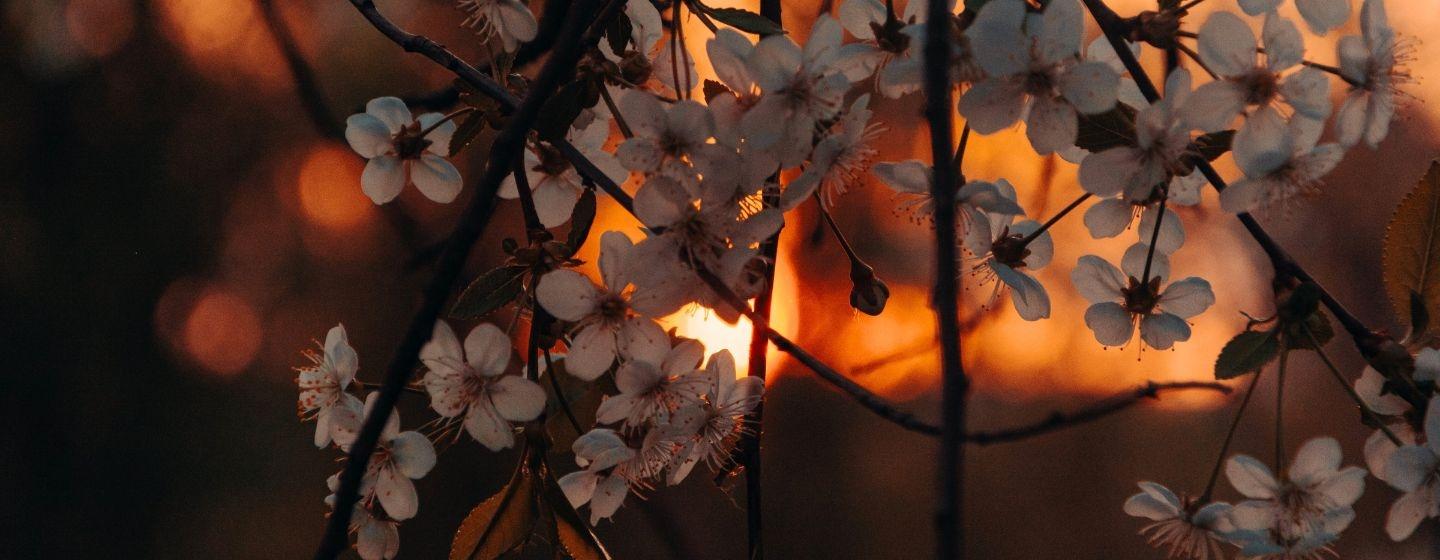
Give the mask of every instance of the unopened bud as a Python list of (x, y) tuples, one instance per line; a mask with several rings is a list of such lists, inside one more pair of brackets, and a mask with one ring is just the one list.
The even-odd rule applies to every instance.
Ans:
[(870, 267), (857, 263), (860, 266), (852, 266), (852, 290), (850, 294), (850, 305), (857, 310), (868, 315), (877, 316), (882, 313), (890, 296), (890, 292), (885, 282), (877, 277)]

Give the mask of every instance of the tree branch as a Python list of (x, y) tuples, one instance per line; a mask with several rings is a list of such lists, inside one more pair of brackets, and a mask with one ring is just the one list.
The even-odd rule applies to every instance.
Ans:
[[(348, 547), (348, 529), (354, 506), (358, 502), (360, 485), (383, 428), (414, 368), (419, 351), (428, 340), (454, 283), (458, 279), (470, 248), (478, 238), (494, 209), (496, 193), (516, 157), (522, 153), (524, 142), (546, 100), (573, 74), (582, 48), (580, 31), (594, 13), (594, 2), (584, 2), (580, 8), (573, 11), (565, 27), (574, 31), (562, 36), (554, 54), (544, 67), (507, 125), (497, 137), (492, 147), (488, 164), (469, 206), (451, 236), (437, 266), (435, 275), (425, 289), (422, 306), (410, 323), (403, 341), (393, 356), (373, 408), (349, 450), (349, 457), (341, 476), (334, 509), (315, 557), (319, 560), (332, 560)], [(379, 29), (381, 22), (392, 31), (381, 30), (408, 49), (439, 45), (404, 33), (379, 14), (371, 0), (351, 0), (352, 4)], [(464, 64), (454, 57), (456, 66)]]
[(1171, 382), (1163, 383), (1151, 382), (1132, 390), (1098, 402), (1088, 407), (1068, 413), (1056, 412), (1036, 423), (1012, 428), (992, 431), (971, 432), (966, 435), (966, 440), (976, 445), (987, 445), (1018, 441), (1091, 422), (1127, 408), (1147, 398), (1158, 398), (1160, 392), (1172, 390), (1199, 389), (1211, 390), (1226, 394), (1232, 393), (1232, 388), (1218, 382), (1192, 381), (1194, 382)]

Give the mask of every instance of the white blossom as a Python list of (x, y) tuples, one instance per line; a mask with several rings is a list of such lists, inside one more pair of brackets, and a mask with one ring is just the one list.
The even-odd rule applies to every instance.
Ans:
[(1085, 321), (1100, 343), (1107, 346), (1123, 346), (1131, 340), (1138, 324), (1142, 342), (1159, 350), (1169, 349), (1174, 343), (1189, 340), (1191, 329), (1186, 320), (1201, 313), (1214, 304), (1215, 298), (1208, 282), (1198, 277), (1190, 277), (1167, 284), (1169, 260), (1162, 252), (1154, 251), (1148, 278), (1143, 278), (1149, 246), (1137, 243), (1127, 250), (1120, 270), (1096, 255), (1082, 256), (1072, 274), (1072, 281), (1077, 291), (1091, 303), (1085, 314)]
[(617, 106), (634, 134), (617, 148), (616, 157), (623, 166), (632, 171), (650, 174), (660, 174), (688, 184), (695, 174), (724, 173), (725, 147), (707, 142), (714, 132), (714, 120), (706, 107), (692, 100), (682, 100), (672, 104), (661, 103), (657, 98), (648, 92), (632, 90), (622, 95)]
[(703, 388), (703, 380), (696, 373), (704, 354), (704, 346), (697, 341), (686, 339), (666, 351), (658, 362), (638, 357), (622, 364), (615, 374), (615, 384), (620, 393), (604, 398), (596, 412), (596, 422), (600, 424), (620, 424), (627, 433), (644, 426), (665, 423), (669, 420), (669, 415), (686, 403), (695, 400)]
[(1136, 142), (1134, 146), (1119, 146), (1087, 156), (1080, 164), (1079, 177), (1082, 186), (1086, 191), (1101, 197), (1112, 197), (1120, 195), (1128, 202), (1148, 202), (1157, 186), (1165, 184), (1171, 177), (1188, 174), (1187, 159), (1195, 155), (1191, 147), (1190, 129), (1181, 122), (1180, 113), (1189, 94), (1191, 80), (1188, 71), (1179, 68), (1167, 77), (1165, 98), (1140, 110), (1135, 121)]
[(975, 57), (988, 76), (966, 92), (959, 103), (959, 111), (977, 133), (990, 134), (1011, 126), (1023, 117), (1030, 142), (1037, 152), (1045, 154), (1067, 149), (1074, 145), (1078, 129), (1077, 113), (1093, 114), (1109, 110), (1115, 105), (1119, 76), (1108, 64), (1094, 61), (1081, 62), (1078, 58), (1083, 31), (1082, 13), (1077, 0), (1057, 0), (1050, 2), (1043, 14), (1026, 18), (1026, 3), (1021, 0), (994, 0), (985, 4), (967, 33), (971, 42), (982, 47), (975, 50)]
[(800, 164), (810, 152), (817, 125), (832, 118), (839, 112), (849, 81), (836, 64), (839, 53), (842, 33), (840, 25), (830, 15), (822, 14), (815, 22), (804, 48), (797, 46), (787, 35), (779, 34), (765, 37), (757, 44), (747, 60), (748, 73), (763, 92), (757, 103), (746, 111), (741, 120), (742, 131), (755, 148), (771, 151), (782, 166), (789, 167)]
[(324, 448), (333, 441), (339, 444), (348, 444), (355, 436), (359, 428), (362, 404), (358, 397), (346, 392), (358, 369), (358, 355), (350, 345), (343, 325), (337, 325), (328, 331), (323, 347), (323, 356), (307, 351), (304, 355), (312, 362), (311, 366), (298, 368), (297, 383), (300, 389), (298, 408), (301, 419), (316, 419), (314, 443), (318, 448)]
[[(1295, 0), (1295, 4), (1302, 18), (1316, 35), (1325, 35), (1329, 30), (1342, 26), (1350, 17), (1350, 5), (1349, 0)], [(1274, 12), (1284, 0), (1239, 0), (1239, 5), (1247, 15), (1255, 16)]]
[(1140, 533), (1147, 536), (1150, 545), (1167, 550), (1167, 558), (1184, 558), (1195, 560), (1224, 559), (1217, 534), (1233, 530), (1229, 523), (1230, 504), (1223, 502), (1201, 504), (1189, 497), (1182, 499), (1166, 487), (1157, 483), (1145, 481), (1138, 483), (1141, 492), (1128, 498), (1124, 504), (1124, 512), (1132, 516), (1142, 517), (1153, 521), (1141, 529)]
[(1264, 142), (1274, 147), (1266, 151), (1234, 152), (1236, 163), (1245, 174), (1245, 178), (1232, 184), (1220, 194), (1221, 207), (1226, 211), (1236, 213), (1251, 212), (1283, 203), (1297, 196), (1317, 195), (1324, 177), (1343, 159), (1344, 149), (1335, 143), (1317, 144), (1323, 124), (1297, 115), (1287, 124), (1278, 121), (1279, 117), (1272, 112), (1265, 115), (1258, 114), (1250, 119), (1250, 123), (1275, 120), (1255, 127), (1256, 134), (1267, 138)]
[[(844, 29), (860, 41), (842, 46), (836, 64), (851, 82), (857, 82), (875, 76), (875, 89), (888, 98), (895, 98), (919, 90), (922, 76), (918, 53), (924, 39), (924, 25), (904, 16), (890, 17), (884, 0), (844, 0), (837, 9), (839, 21)], [(915, 6), (924, 2), (913, 1), (906, 4), (905, 12), (913, 12)]]
[(1280, 481), (1266, 465), (1249, 456), (1237, 455), (1226, 462), (1226, 477), (1238, 492), (1251, 499), (1235, 505), (1229, 517), (1237, 530), (1228, 536), (1241, 547), (1241, 555), (1247, 557), (1295, 558), (1318, 551), (1333, 541), (1354, 518), (1353, 504), (1363, 492), (1366, 470), (1360, 467), (1341, 467), (1341, 449), (1337, 440), (1323, 436), (1305, 442), (1288, 468), (1286, 480)]
[(442, 417), (454, 418), (464, 414), (463, 425), (468, 434), (492, 451), (514, 446), (514, 432), (510, 422), (523, 422), (535, 419), (543, 411), (546, 401), (546, 392), (536, 382), (514, 375), (506, 375), (511, 362), (512, 347), (509, 339), (497, 326), (487, 323), (478, 325), (466, 336), (463, 347), (452, 329), (443, 321), (437, 321), (431, 340), (421, 349), (420, 358), (429, 371), (422, 380), (431, 399), (431, 408)]
[[(1018, 314), (1028, 322), (1049, 317), (1050, 301), (1044, 286), (1030, 273), (1047, 265), (1053, 257), (1053, 241), (1048, 231), (1040, 232), (1041, 224), (1033, 220), (1025, 220), (1015, 223), (1015, 218), (1023, 215), (1023, 210), (1018, 213), (1000, 212), (984, 212), (984, 218), (971, 218), (962, 245), (978, 262), (971, 267), (972, 272), (979, 275), (981, 284), (997, 280), (992, 300), (1002, 291), (1008, 290), (1011, 301)], [(1014, 187), (1007, 180), (1001, 179), (987, 187), (978, 187), (972, 192), (986, 192), (990, 189), (1019, 208)]]
[(878, 151), (869, 145), (884, 131), (879, 126), (868, 124), (872, 113), (867, 107), (869, 99), (868, 93), (858, 98), (849, 109), (815, 147), (811, 160), (799, 177), (790, 182), (782, 195), (780, 207), (783, 212), (796, 207), (818, 189), (822, 203), (829, 207), (833, 207), (837, 198), (845, 193), (849, 187), (861, 182)]
[(384, 204), (396, 198), (406, 185), (413, 185), (430, 200), (441, 203), (449, 203), (455, 199), (462, 187), (460, 173), (447, 159), (450, 141), (457, 125), (439, 113), (426, 113), (415, 119), (403, 101), (394, 97), (379, 97), (367, 103), (366, 112), (352, 115), (346, 121), (345, 137), (352, 149), (368, 160), (361, 177), (362, 191), (377, 204)]
[(628, 259), (633, 247), (628, 237), (616, 230), (602, 233), (599, 266), (605, 285), (598, 287), (582, 274), (568, 269), (554, 270), (542, 276), (536, 289), (537, 299), (547, 312), (564, 321), (575, 323), (571, 331), (566, 371), (586, 381), (592, 381), (608, 370), (618, 357), (622, 360), (639, 359), (657, 362), (669, 351), (669, 341), (665, 332), (651, 319), (635, 312), (637, 304), (643, 311), (646, 300), (631, 301)]
[(518, 0), (458, 0), (457, 7), (466, 12), (467, 16), (461, 25), (474, 29), (483, 41), (499, 39), (505, 52), (514, 52), (521, 43), (534, 39), (538, 31), (538, 22), (527, 6)]
[(1387, 534), (1394, 540), (1399, 541), (1409, 537), (1421, 521), (1427, 518), (1440, 516), (1440, 476), (1436, 473), (1440, 464), (1440, 431), (1440, 399), (1431, 398), (1424, 420), (1425, 444), (1421, 445), (1410, 443), (1393, 450), (1384, 460), (1384, 481), (1404, 493), (1390, 508), (1387, 516), (1386, 527)]
[[(532, 146), (524, 154), (524, 166), (528, 186), (531, 192), (537, 214), (544, 228), (552, 228), (569, 221), (576, 203), (586, 189), (582, 176), (559, 150), (546, 141)], [(583, 129), (569, 129), (566, 140), (603, 173), (618, 184), (624, 182), (629, 172), (610, 154), (602, 149), (610, 133), (608, 118), (593, 118)], [(512, 173), (505, 177), (498, 191), (499, 196), (506, 199), (515, 199), (519, 197), (518, 186)]]
[(578, 508), (588, 502), (590, 509), (590, 521), (592, 525), (614, 514), (630, 492), (651, 488), (653, 484), (648, 480), (659, 474), (674, 458), (678, 446), (660, 430), (650, 430), (631, 445), (618, 432), (608, 429), (596, 428), (579, 437), (572, 446), (577, 462), (584, 469), (563, 476), (558, 481), (560, 488), (572, 506)]
[(744, 434), (748, 432), (743, 419), (760, 403), (764, 389), (764, 379), (752, 376), (736, 379), (735, 359), (727, 349), (711, 355), (704, 371), (696, 373), (703, 382), (703, 398), (684, 403), (671, 419), (672, 429), (683, 435), (684, 445), (677, 455), (679, 460), (672, 464), (667, 480), (672, 485), (677, 484), (685, 478), (695, 465), (702, 461), (717, 469), (728, 466), (731, 452)]
[(1384, 0), (1365, 0), (1362, 6), (1360, 19), (1362, 35), (1341, 37), (1337, 47), (1341, 73), (1351, 86), (1336, 116), (1335, 127), (1337, 140), (1342, 146), (1349, 147), (1363, 141), (1373, 149), (1385, 138), (1394, 117), (1400, 86), (1411, 82), (1412, 78), (1403, 65), (1411, 61), (1413, 55), (1411, 43), (1397, 36), (1387, 20)]
[[(933, 220), (933, 199), (931, 195), (933, 167), (923, 161), (911, 159), (897, 162), (881, 162), (874, 165), (872, 173), (895, 192), (895, 196), (899, 201), (897, 212), (909, 216), (914, 222)], [(994, 183), (982, 181), (971, 181), (961, 187), (956, 194), (957, 214), (967, 231), (986, 232), (990, 231), (989, 214), (1017, 216), (1025, 213), (1014, 199), (1013, 189), (1004, 192)]]
[[(427, 437), (416, 431), (401, 432), (399, 412), (393, 409), (382, 431), (376, 448), (370, 459), (361, 484), (360, 493), (362, 501), (377, 500), (388, 517), (396, 521), (403, 521), (414, 516), (418, 510), (418, 496), (412, 480), (422, 478), (435, 466), (437, 456), (432, 443)], [(373, 413), (379, 393), (372, 393), (366, 398), (365, 407), (366, 418)], [(347, 445), (342, 447), (349, 451)]]

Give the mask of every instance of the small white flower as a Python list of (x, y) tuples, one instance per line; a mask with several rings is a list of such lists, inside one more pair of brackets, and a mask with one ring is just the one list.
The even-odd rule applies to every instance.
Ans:
[(704, 354), (704, 347), (698, 341), (686, 339), (668, 350), (659, 362), (638, 358), (623, 363), (615, 374), (615, 381), (619, 394), (605, 397), (596, 412), (596, 422), (600, 424), (620, 423), (627, 433), (644, 426), (667, 423), (669, 415), (686, 403), (695, 400), (703, 389), (703, 380), (696, 373)]
[(396, 198), (406, 185), (412, 184), (428, 198), (439, 203), (449, 203), (455, 199), (462, 187), (459, 171), (446, 159), (451, 138), (457, 126), (452, 119), (441, 122), (444, 116), (439, 113), (426, 113), (415, 119), (403, 101), (394, 97), (379, 97), (367, 103), (366, 112), (352, 115), (346, 121), (345, 136), (350, 146), (361, 156), (369, 160), (362, 174), (362, 190), (377, 204), (384, 204)]
[(745, 113), (741, 120), (741, 128), (748, 140), (758, 149), (770, 150), (782, 166), (791, 167), (802, 162), (810, 151), (817, 125), (834, 117), (840, 110), (849, 81), (836, 64), (839, 55), (842, 33), (840, 24), (827, 14), (822, 14), (815, 22), (803, 50), (792, 41), (788, 35), (778, 34), (762, 38), (747, 59), (748, 74), (763, 91), (759, 101)]
[(1246, 125), (1267, 121), (1253, 128), (1259, 136), (1268, 138), (1264, 142), (1274, 148), (1260, 152), (1234, 152), (1235, 161), (1247, 177), (1232, 184), (1219, 195), (1223, 210), (1235, 213), (1251, 212), (1283, 203), (1297, 196), (1318, 194), (1324, 176), (1332, 170), (1344, 156), (1344, 149), (1335, 143), (1317, 144), (1323, 124), (1297, 115), (1287, 124), (1280, 122), (1277, 114), (1271, 112), (1265, 115), (1257, 114)]
[[(982, 284), (998, 279), (992, 299), (1003, 289), (1008, 289), (1011, 301), (1018, 314), (1028, 322), (1050, 317), (1050, 300), (1044, 286), (1029, 273), (1045, 267), (1053, 257), (1053, 241), (1048, 232), (1040, 233), (1032, 239), (1027, 239), (1040, 230), (1041, 224), (1033, 220), (1025, 220), (1014, 224), (1015, 217), (1023, 216), (1023, 210), (1018, 213), (1004, 213), (984, 212), (984, 218), (972, 218), (963, 241), (964, 246), (979, 262), (972, 267), (972, 272), (980, 275)], [(1014, 204), (1016, 197), (1015, 188), (1002, 178), (989, 188), (980, 187), (974, 192), (984, 192), (993, 188), (998, 195)]]
[[(1361, 375), (1354, 383), (1354, 389), (1368, 407), (1377, 414), (1389, 416), (1401, 415), (1410, 409), (1410, 404), (1404, 398), (1385, 390), (1385, 377), (1372, 367), (1366, 366)], [(1417, 382), (1433, 382), (1440, 377), (1440, 351), (1432, 348), (1424, 348), (1415, 355), (1413, 379)]]
[(348, 444), (355, 436), (359, 427), (362, 404), (359, 398), (346, 392), (358, 369), (358, 355), (350, 345), (343, 325), (337, 325), (329, 330), (323, 348), (323, 356), (307, 351), (304, 355), (312, 361), (312, 365), (298, 369), (297, 383), (300, 390), (298, 408), (301, 419), (316, 419), (314, 442), (318, 448), (323, 448), (333, 441), (339, 444)]
[[(923, 40), (924, 25), (905, 16), (889, 17), (884, 0), (846, 0), (836, 9), (839, 20), (844, 29), (860, 41), (842, 46), (836, 64), (851, 82), (859, 82), (872, 76), (876, 76), (875, 87), (886, 98), (895, 98), (918, 90), (922, 81), (921, 66), (916, 58)], [(913, 1), (906, 4), (905, 12), (913, 12), (916, 5), (925, 2)]]
[(1226, 462), (1226, 478), (1242, 494), (1251, 499), (1235, 505), (1230, 515), (1238, 531), (1231, 535), (1242, 548), (1241, 554), (1247, 556), (1280, 555), (1287, 552), (1293, 555), (1318, 549), (1333, 541), (1355, 516), (1351, 507), (1363, 492), (1366, 470), (1360, 467), (1341, 467), (1341, 448), (1334, 438), (1313, 438), (1303, 444), (1289, 468), (1286, 481), (1279, 481), (1267, 466), (1252, 457), (1239, 454)]
[(1092, 304), (1086, 311), (1085, 321), (1100, 343), (1106, 346), (1123, 346), (1132, 339), (1138, 322), (1141, 339), (1152, 348), (1163, 350), (1190, 338), (1191, 330), (1186, 320), (1201, 313), (1214, 304), (1215, 298), (1208, 282), (1198, 277), (1189, 277), (1166, 285), (1169, 271), (1168, 258), (1161, 252), (1154, 252), (1148, 280), (1142, 279), (1149, 246), (1137, 243), (1127, 251), (1122, 260), (1122, 271), (1100, 257), (1089, 255), (1081, 257), (1072, 274), (1072, 281), (1078, 292)]
[[(1341, 26), (1348, 20), (1350, 13), (1350, 5), (1349, 0), (1295, 0), (1295, 4), (1304, 20), (1312, 31), (1318, 35), (1324, 35), (1330, 30)], [(1284, 0), (1239, 0), (1240, 7), (1247, 15), (1255, 16), (1274, 12)]]
[(1231, 531), (1228, 516), (1232, 506), (1226, 502), (1217, 502), (1201, 505), (1188, 496), (1183, 500), (1163, 485), (1147, 481), (1138, 483), (1142, 491), (1128, 498), (1124, 504), (1124, 512), (1132, 516), (1147, 518), (1153, 521), (1141, 529), (1140, 533), (1147, 536), (1150, 545), (1167, 550), (1167, 558), (1184, 558), (1196, 560), (1224, 559), (1217, 534)]
[(958, 110), (977, 133), (988, 134), (1007, 128), (1024, 117), (1028, 136), (1033, 148), (1042, 155), (1067, 149), (1074, 145), (1078, 129), (1077, 113), (1094, 114), (1114, 108), (1120, 76), (1108, 65), (1095, 61), (1082, 62), (1078, 59), (1083, 32), (1082, 12), (1077, 0), (1057, 0), (1050, 2), (1043, 14), (1026, 18), (1026, 3), (1021, 0), (994, 0), (985, 4), (967, 33), (972, 44), (982, 46), (974, 50), (976, 59), (989, 77), (977, 83), (962, 96)]
[(452, 329), (443, 321), (437, 321), (431, 340), (421, 349), (420, 358), (429, 371), (422, 380), (431, 399), (431, 408), (444, 418), (454, 418), (464, 413), (463, 427), (474, 438), (493, 452), (514, 445), (514, 432), (510, 422), (525, 422), (535, 419), (543, 411), (546, 401), (546, 391), (533, 381), (506, 373), (510, 366), (512, 349), (510, 340), (497, 326), (487, 323), (478, 325), (467, 335), (463, 347)]
[(1409, 537), (1421, 521), (1428, 517), (1440, 517), (1440, 475), (1436, 472), (1440, 464), (1440, 438), (1432, 434), (1440, 434), (1440, 399), (1431, 398), (1424, 420), (1425, 445), (1408, 444), (1395, 449), (1383, 459), (1385, 471), (1382, 479), (1393, 487), (1405, 493), (1392, 506), (1388, 512), (1386, 526), (1387, 533), (1393, 540), (1400, 541)]
[(1399, 87), (1412, 81), (1411, 74), (1402, 66), (1413, 59), (1413, 47), (1410, 42), (1398, 37), (1388, 23), (1383, 0), (1365, 0), (1361, 10), (1362, 36), (1343, 36), (1337, 44), (1341, 73), (1352, 86), (1337, 115), (1335, 125), (1337, 140), (1342, 146), (1349, 147), (1363, 141), (1373, 149), (1384, 139), (1394, 118)]
[(393, 560), (398, 554), (400, 543), (400, 537), (397, 522), (390, 520), (382, 520), (373, 515), (367, 508), (357, 507), (352, 518), (351, 526), (356, 535), (356, 551), (363, 560)]
[[(436, 464), (436, 453), (432, 443), (427, 437), (416, 431), (401, 432), (399, 412), (392, 410), (380, 436), (377, 447), (371, 458), (361, 484), (360, 493), (363, 501), (377, 500), (389, 518), (400, 522), (412, 518), (418, 510), (418, 497), (412, 479), (423, 478)], [(373, 413), (379, 393), (370, 393), (365, 402), (365, 416)]]
[(1135, 146), (1120, 146), (1087, 156), (1080, 164), (1079, 177), (1082, 186), (1086, 191), (1101, 197), (1123, 196), (1127, 202), (1149, 202), (1156, 188), (1175, 176), (1188, 174), (1187, 159), (1193, 156), (1189, 128), (1182, 123), (1180, 113), (1189, 94), (1191, 80), (1188, 71), (1178, 68), (1167, 77), (1165, 98), (1140, 110), (1135, 122), (1136, 142)]
[(628, 237), (617, 231), (609, 231), (602, 234), (599, 266), (605, 285), (598, 287), (582, 274), (568, 269), (555, 270), (541, 277), (536, 290), (538, 301), (549, 313), (562, 320), (574, 323), (570, 340), (566, 371), (586, 381), (592, 381), (608, 370), (618, 357), (623, 361), (637, 359), (659, 362), (669, 350), (669, 341), (665, 332), (651, 319), (634, 312), (634, 302), (644, 308), (645, 301), (631, 302), (628, 258), (633, 247)]
[(867, 107), (869, 95), (865, 94), (858, 98), (825, 137), (817, 144), (803, 173), (789, 184), (782, 195), (780, 207), (783, 212), (796, 207), (818, 189), (823, 203), (828, 207), (833, 207), (837, 198), (845, 193), (849, 187), (861, 182), (864, 174), (868, 171), (878, 151), (868, 144), (884, 131), (879, 126), (868, 124), (872, 113)]
[(713, 117), (705, 106), (693, 100), (682, 100), (672, 104), (664, 104), (647, 91), (631, 90), (621, 96), (617, 105), (634, 135), (617, 147), (616, 158), (626, 169), (643, 173), (664, 175), (683, 182), (696, 173), (724, 172), (719, 165), (726, 150), (720, 145), (707, 143), (714, 131)]
[(660, 473), (674, 458), (678, 445), (661, 430), (651, 430), (632, 446), (614, 430), (596, 428), (579, 437), (572, 446), (577, 462), (584, 469), (563, 476), (557, 482), (570, 504), (577, 508), (589, 502), (591, 525), (597, 524), (599, 520), (611, 517), (618, 509), (628, 494), (653, 487), (650, 480)]
[(1233, 147), (1237, 160), (1252, 152), (1272, 151), (1276, 140), (1273, 136), (1260, 134), (1256, 127), (1283, 121), (1276, 106), (1282, 101), (1300, 115), (1322, 121), (1330, 114), (1329, 81), (1323, 72), (1307, 67), (1282, 79), (1281, 73), (1300, 64), (1304, 56), (1304, 45), (1300, 34), (1294, 23), (1272, 13), (1266, 16), (1262, 34), (1265, 50), (1265, 62), (1259, 64), (1257, 41), (1249, 26), (1237, 16), (1228, 12), (1216, 12), (1209, 17), (1200, 32), (1199, 47), (1201, 59), (1221, 78), (1201, 86), (1190, 96), (1181, 110), (1189, 126), (1208, 132), (1216, 132), (1226, 127), (1238, 115), (1247, 115), (1247, 119), (1234, 138)]
[[(531, 146), (524, 154), (527, 183), (531, 191), (537, 215), (544, 227), (551, 228), (561, 225), (570, 219), (576, 203), (586, 189), (583, 178), (566, 157), (556, 148), (546, 141)], [(587, 159), (617, 184), (624, 182), (629, 173), (611, 154), (603, 150), (603, 145), (608, 137), (610, 118), (593, 118), (583, 129), (570, 129), (566, 139)], [(499, 196), (506, 199), (518, 199), (519, 193), (514, 174), (505, 177), (498, 191)]]
[[(872, 173), (895, 192), (895, 196), (900, 202), (896, 210), (917, 222), (933, 220), (933, 199), (931, 195), (933, 167), (923, 161), (911, 159), (898, 162), (881, 162), (874, 165)], [(1013, 192), (1003, 193), (995, 182), (969, 181), (956, 194), (957, 213), (967, 230), (989, 232), (990, 226), (988, 218), (989, 214), (1012, 215), (1023, 215), (1023, 209), (1015, 202)]]
[(538, 31), (538, 24), (533, 14), (524, 4), (517, 0), (458, 0), (457, 7), (467, 13), (466, 19), (462, 22), (463, 26), (473, 28), (484, 42), (497, 37), (501, 42), (505, 52), (514, 52), (520, 43), (534, 39)]
[(763, 379), (751, 376), (737, 379), (734, 358), (727, 349), (712, 355), (704, 371), (699, 374), (705, 382), (704, 398), (685, 405), (672, 416), (671, 428), (684, 435), (684, 446), (678, 454), (679, 461), (672, 464), (668, 478), (669, 485), (679, 484), (698, 462), (703, 461), (718, 470), (728, 465), (732, 451), (747, 430), (743, 419), (761, 402), (764, 389)]

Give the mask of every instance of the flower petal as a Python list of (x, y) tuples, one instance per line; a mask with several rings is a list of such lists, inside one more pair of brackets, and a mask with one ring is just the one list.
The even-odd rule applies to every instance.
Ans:
[(1101, 302), (1090, 305), (1085, 314), (1085, 323), (1093, 332), (1098, 342), (1105, 346), (1122, 346), (1132, 339), (1134, 331), (1134, 325), (1131, 314), (1124, 309), (1118, 302)]
[(506, 375), (493, 382), (489, 388), (490, 396), (497, 412), (502, 418), (514, 422), (525, 422), (536, 419), (545, 408), (547, 396), (545, 390), (536, 382), (513, 375)]
[(561, 320), (571, 322), (579, 321), (595, 311), (599, 294), (592, 282), (582, 274), (571, 269), (558, 269), (542, 275), (536, 287), (536, 296), (543, 308), (552, 315)]
[(396, 198), (404, 188), (406, 181), (404, 166), (399, 158), (387, 155), (382, 155), (369, 160), (365, 167), (361, 177), (362, 191), (376, 204), (384, 204)]
[(462, 190), (462, 179), (460, 173), (446, 158), (426, 152), (418, 161), (411, 162), (411, 179), (419, 191), (432, 201), (443, 204), (452, 202)]

